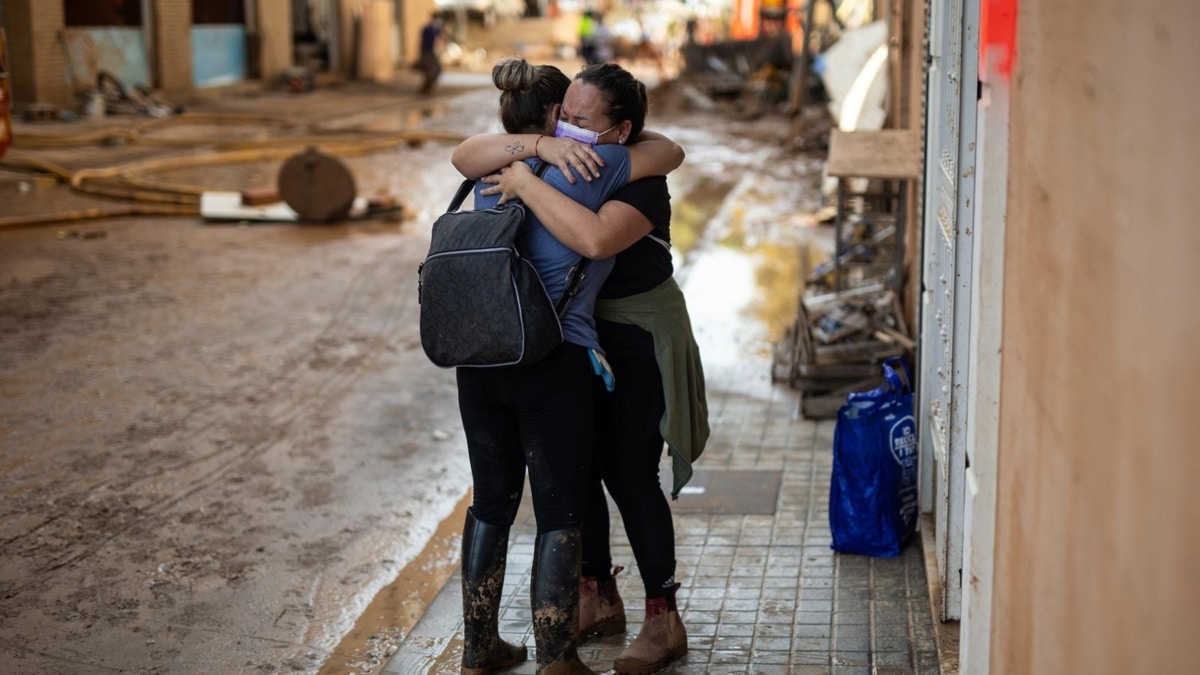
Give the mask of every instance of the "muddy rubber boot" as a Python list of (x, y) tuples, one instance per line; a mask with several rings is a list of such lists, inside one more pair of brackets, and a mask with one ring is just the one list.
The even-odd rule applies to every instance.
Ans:
[(646, 599), (646, 618), (639, 635), (622, 653), (614, 662), (614, 670), (619, 675), (642, 675), (657, 672), (669, 662), (686, 654), (688, 649), (686, 630), (679, 616), (674, 595), (664, 598)]
[(579, 658), (576, 650), (575, 635), (578, 628), (578, 618), (581, 547), (580, 531), (576, 529), (563, 529), (539, 535), (535, 543), (531, 590), (533, 617), (533, 630), (536, 642), (537, 674), (542, 675), (596, 675)]
[(624, 568), (616, 565), (610, 577), (603, 579), (596, 577), (582, 577), (580, 581), (579, 629), (576, 636), (577, 644), (582, 644), (595, 635), (606, 636), (624, 633), (626, 629), (626, 620), (623, 602), (618, 592), (616, 577)]
[(472, 512), (468, 511), (464, 529), (462, 547), (462, 576), (464, 640), (461, 670), (462, 675), (490, 675), (494, 670), (519, 664), (527, 659), (527, 647), (509, 644), (501, 639), (498, 632), (498, 615), (505, 574), (509, 528), (489, 524), (476, 519)]

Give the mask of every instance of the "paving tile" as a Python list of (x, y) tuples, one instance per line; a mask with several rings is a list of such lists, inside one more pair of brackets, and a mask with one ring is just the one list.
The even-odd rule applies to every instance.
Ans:
[(788, 621), (776, 621), (764, 620), (761, 615), (756, 625), (757, 631), (756, 635), (767, 637), (789, 637), (793, 634), (795, 627), (790, 622), (792, 616), (788, 613), (787, 617)]
[(793, 652), (791, 658), (792, 664), (796, 666), (816, 666), (831, 667), (831, 660), (832, 656), (828, 648), (810, 651), (797, 649)]
[(826, 611), (808, 611), (796, 612), (794, 621), (798, 625), (830, 625), (832, 618), (832, 612), (828, 610)]
[(869, 635), (846, 635), (839, 629), (835, 634), (833, 638), (834, 647), (838, 650), (870, 652), (871, 648), (871, 640)]
[(700, 625), (709, 624), (716, 625), (719, 621), (720, 613), (718, 610), (706, 611), (702, 611), (689, 606), (684, 615), (689, 631), (692, 625)]
[(750, 611), (755, 610), (759, 607), (760, 603), (757, 598), (731, 598), (725, 601), (724, 606), (727, 610), (736, 611)]
[(752, 654), (752, 664), (758, 668), (752, 672), (767, 673), (781, 672), (781, 670), (765, 667), (770, 665), (785, 666), (790, 663), (790, 655), (787, 649), (785, 648), (779, 651), (773, 650), (765, 650), (761, 651), (757, 648)]
[(743, 666), (750, 661), (749, 649), (734, 651), (718, 648), (713, 651), (708, 662), (714, 665), (739, 665)]
[(833, 663), (835, 666), (840, 665), (845, 665), (866, 666), (870, 665), (870, 656), (867, 650), (856, 651), (838, 650), (833, 653)]
[(747, 623), (745, 624), (721, 624), (718, 628), (718, 635), (720, 638), (731, 637), (752, 637), (757, 633), (755, 623)]
[(893, 652), (893, 651), (880, 650), (873, 653), (873, 658), (876, 666), (899, 666), (907, 668), (912, 672), (912, 655), (906, 651)]
[(832, 666), (820, 665), (803, 665), (797, 664), (793, 661), (788, 671), (790, 675), (829, 675), (832, 671)]
[(832, 627), (827, 623), (822, 624), (802, 625), (794, 626), (793, 633), (796, 637), (811, 638), (824, 638), (829, 639), (832, 635)]
[(814, 651), (827, 652), (831, 649), (832, 643), (832, 637), (794, 637), (792, 647), (794, 650), (807, 652)]

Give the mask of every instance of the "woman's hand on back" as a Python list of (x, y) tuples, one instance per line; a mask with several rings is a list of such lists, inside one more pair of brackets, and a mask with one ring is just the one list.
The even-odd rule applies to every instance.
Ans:
[(479, 179), (492, 186), (483, 189), (480, 194), (487, 195), (500, 195), (499, 204), (503, 204), (512, 199), (520, 199), (522, 189), (532, 180), (540, 180), (526, 162), (519, 160), (502, 169), (497, 173)]
[(587, 181), (599, 176), (599, 170), (604, 164), (603, 160), (592, 146), (571, 139), (543, 136), (537, 143), (537, 157), (559, 168), (570, 183), (575, 183), (575, 172)]

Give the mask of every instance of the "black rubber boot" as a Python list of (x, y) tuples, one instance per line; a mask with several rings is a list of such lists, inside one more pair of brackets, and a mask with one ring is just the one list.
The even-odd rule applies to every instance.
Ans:
[(509, 667), (527, 660), (527, 647), (509, 644), (501, 639), (498, 632), (498, 615), (505, 574), (509, 528), (492, 525), (476, 519), (472, 512), (468, 511), (464, 528), (462, 548), (462, 576), (464, 641), (461, 675), (488, 675), (496, 669)]
[(575, 640), (578, 623), (581, 548), (580, 529), (563, 529), (539, 535), (535, 543), (531, 590), (533, 617), (533, 630), (536, 642), (537, 672), (541, 675), (596, 675), (578, 657)]

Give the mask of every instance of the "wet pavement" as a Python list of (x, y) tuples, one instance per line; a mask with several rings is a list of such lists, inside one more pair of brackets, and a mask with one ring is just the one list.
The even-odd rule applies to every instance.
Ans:
[[(770, 383), (770, 359), (753, 349), (753, 334), (739, 347), (704, 330), (699, 341), (706, 360), (712, 439), (696, 466), (698, 474), (673, 507), (676, 518), (680, 613), (689, 635), (689, 653), (660, 672), (684, 674), (933, 674), (939, 673), (923, 554), (915, 539), (894, 560), (835, 554), (830, 548), (828, 507), (833, 421), (809, 421), (798, 415), (799, 397), (785, 385)], [(457, 674), (462, 647), (460, 578), (456, 575), (446, 585), (382, 672), (392, 675)], [(504, 672), (534, 674), (529, 585), (535, 528), (529, 503), (525, 503), (513, 531), (499, 627), (506, 640), (530, 646), (530, 662)], [(628, 569), (617, 577), (628, 620), (627, 634), (590, 641), (580, 648), (581, 659), (598, 671), (606, 670), (641, 628), (641, 579), (613, 505), (613, 562)], [(702, 328), (706, 325), (707, 290), (695, 269), (685, 292)], [(732, 272), (723, 277), (726, 287), (754, 288)], [(745, 306), (747, 298), (726, 297), (726, 310)], [(661, 475), (670, 477), (669, 463), (662, 464)]]

